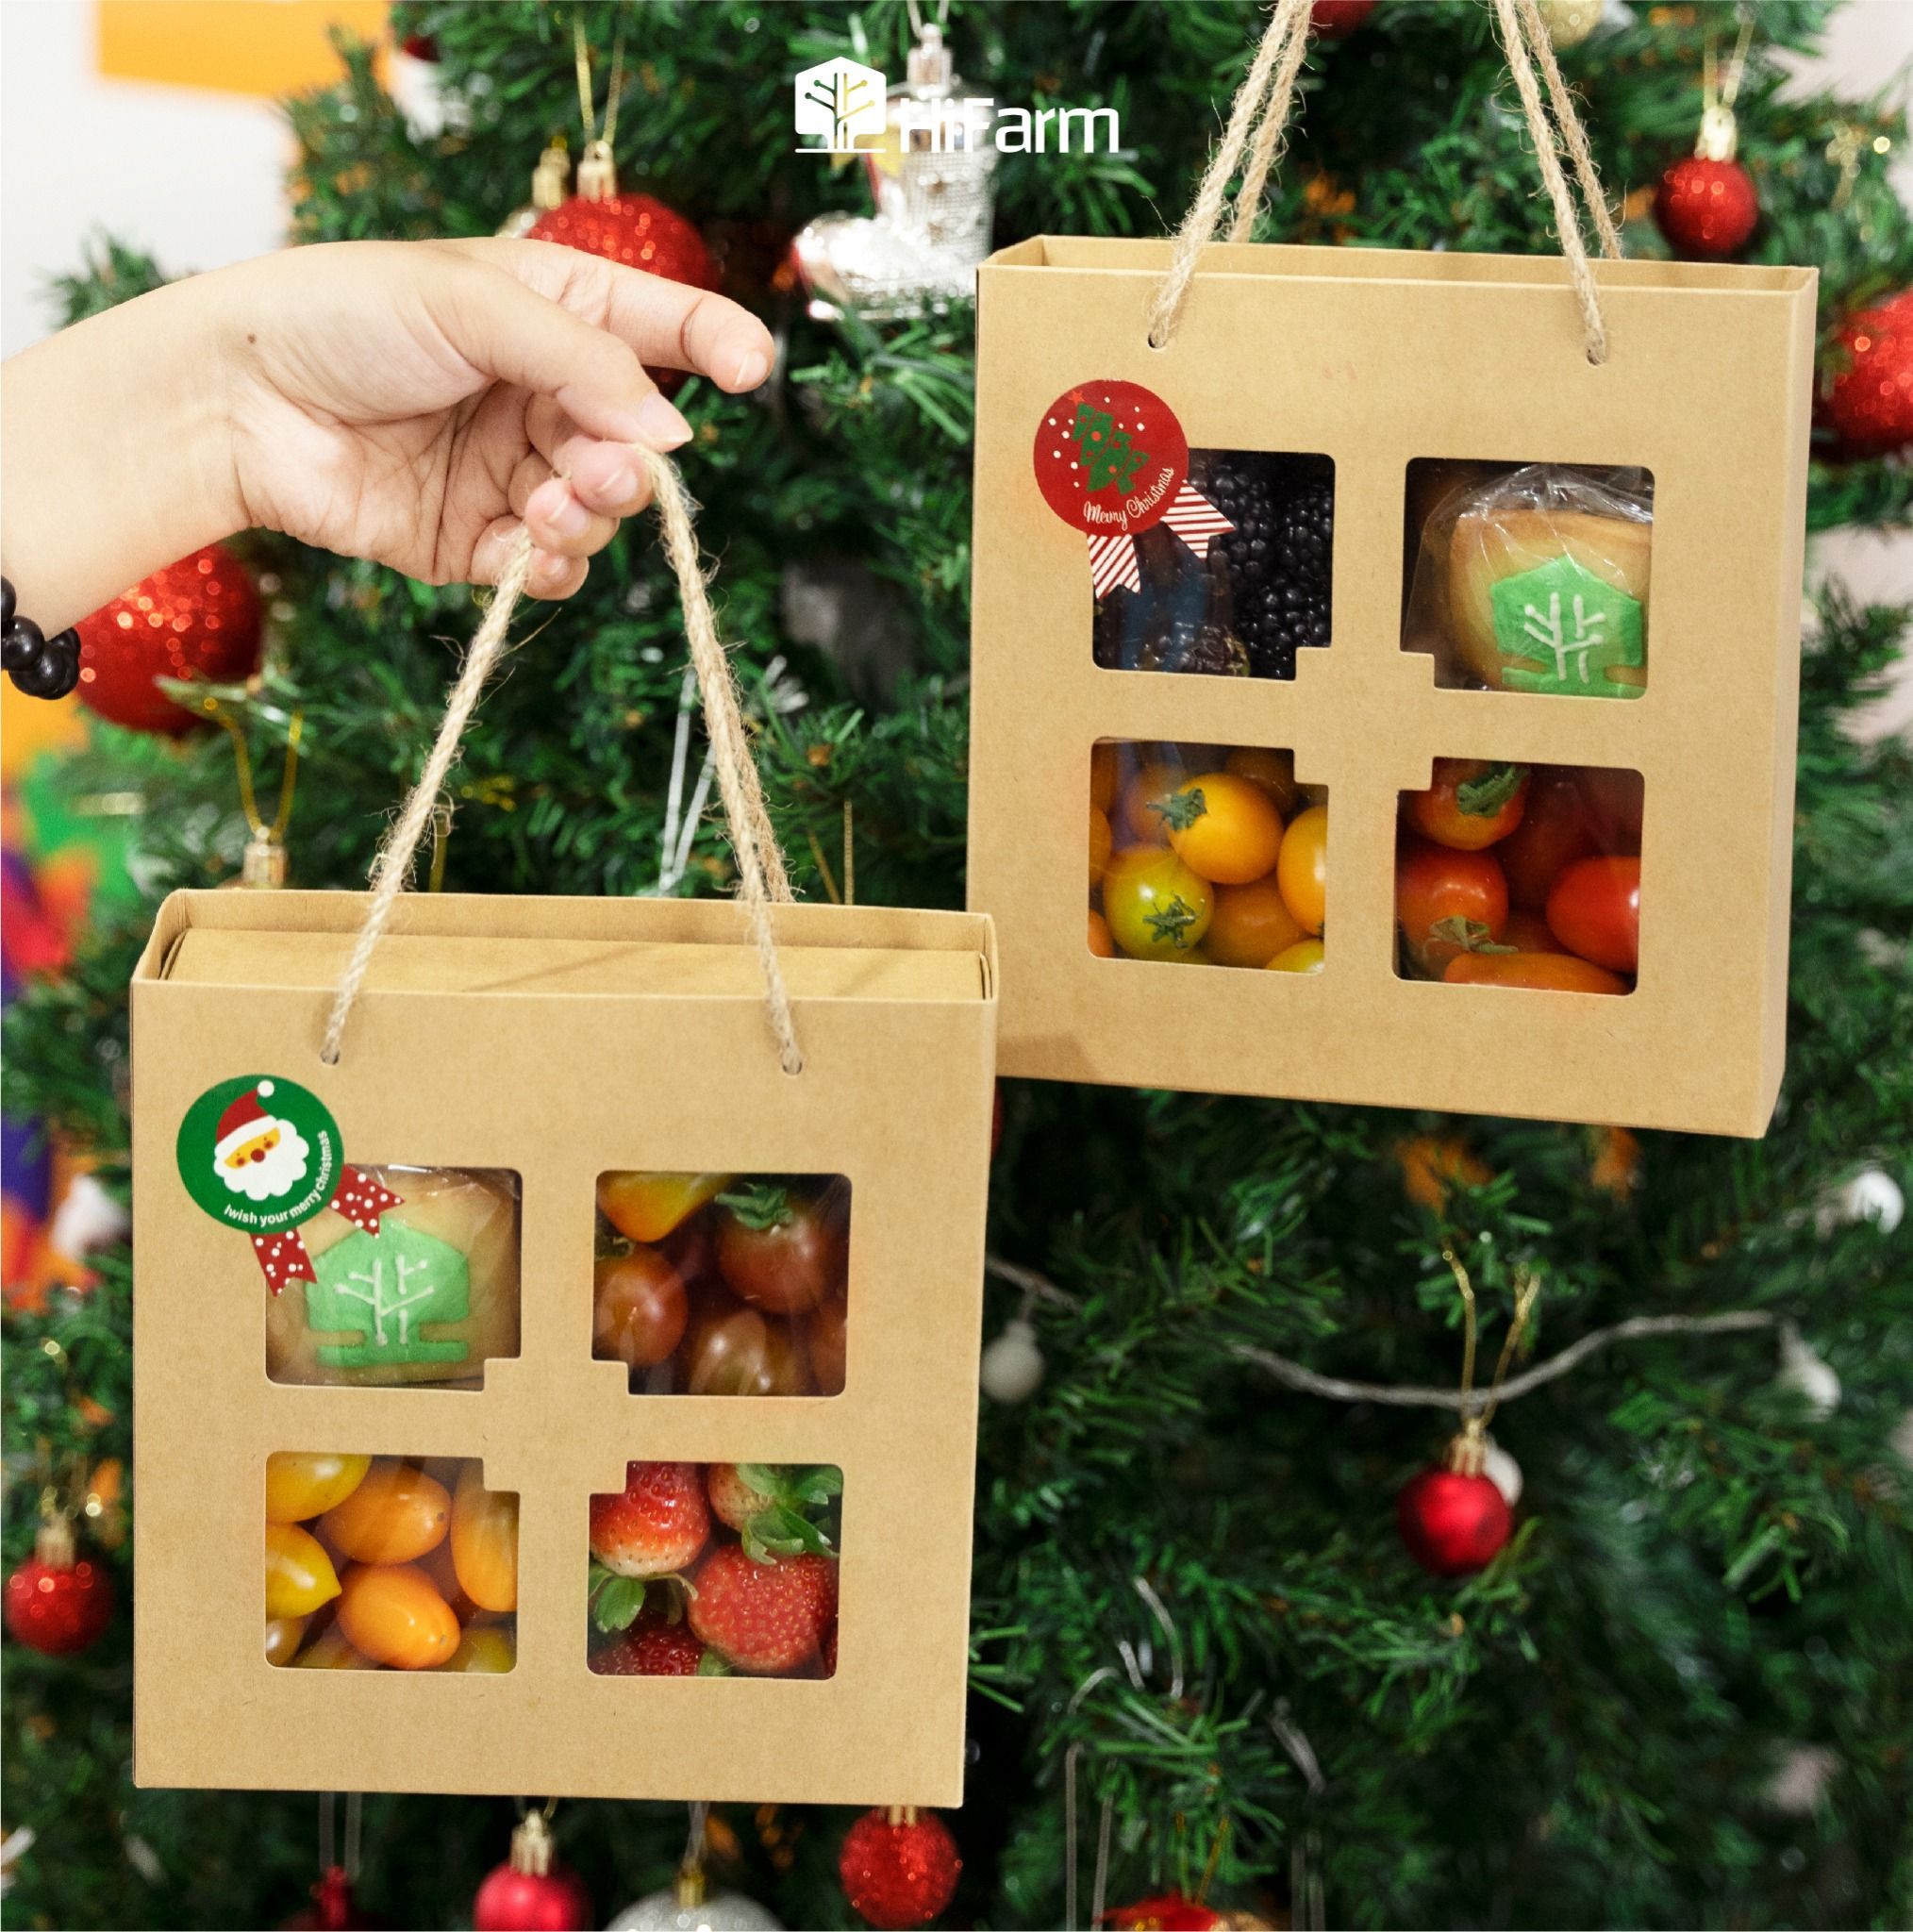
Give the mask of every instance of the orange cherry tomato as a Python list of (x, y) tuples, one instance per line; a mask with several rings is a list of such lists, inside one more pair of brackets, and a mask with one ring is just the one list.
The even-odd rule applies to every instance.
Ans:
[(1625, 993), (1629, 989), (1625, 981), (1612, 972), (1567, 952), (1467, 952), (1451, 958), (1441, 977), (1448, 984), (1469, 984), (1610, 994)]
[(1124, 790), (1122, 803), (1120, 824), (1115, 824), (1128, 841), (1161, 846), (1169, 841), (1164, 813), (1170, 798), (1186, 778), (1185, 768), (1175, 763), (1156, 762), (1144, 765)]
[(1573, 770), (1555, 766), (1533, 767), (1521, 823), (1496, 845), (1496, 857), (1504, 871), (1512, 905), (1537, 910), (1543, 907), (1555, 880), (1566, 864), (1598, 850), (1593, 820)]
[(1213, 888), (1170, 850), (1139, 845), (1114, 856), (1104, 881), (1105, 915), (1116, 945), (1128, 957), (1143, 959), (1174, 960), (1185, 958), (1203, 940), (1213, 913)]
[(281, 1452), (269, 1455), (266, 1471), (266, 1518), (269, 1523), (283, 1524), (301, 1522), (324, 1513), (350, 1495), (368, 1472), (370, 1457), (321, 1453)]
[(1322, 972), (1324, 962), (1324, 947), (1321, 939), (1300, 940), (1268, 961), (1268, 970), (1307, 974)]
[(1220, 886), (1216, 891), (1214, 911), (1202, 946), (1213, 962), (1228, 966), (1253, 969), (1267, 966), (1277, 955), (1305, 938), (1304, 931), (1289, 909), (1273, 879), (1263, 878), (1246, 884)]
[(1520, 953), (1565, 954), (1566, 950), (1555, 937), (1539, 912), (1522, 908), (1510, 911), (1499, 942)]
[(484, 1486), (478, 1464), (471, 1463), (460, 1475), (453, 1505), (450, 1538), (453, 1565), (461, 1592), (480, 1608), (497, 1613), (516, 1608), (519, 1507), (516, 1493), (489, 1491)]
[(1406, 841), (1397, 861), (1396, 906), (1404, 944), (1410, 960), (1426, 977), (1439, 977), (1451, 959), (1486, 942), (1500, 942), (1508, 914), (1506, 883), (1496, 859), (1489, 852), (1459, 852), (1439, 845)]
[(451, 1499), (443, 1485), (415, 1467), (392, 1458), (379, 1458), (350, 1495), (321, 1520), (329, 1541), (345, 1558), (363, 1563), (408, 1564), (435, 1547), (446, 1535), (451, 1518)]
[(1546, 920), (1555, 935), (1570, 951), (1615, 973), (1634, 973), (1638, 967), (1640, 863), (1639, 858), (1594, 857), (1576, 860), (1563, 871), (1549, 895)]
[(1300, 801), (1300, 792), (1294, 775), (1293, 754), (1288, 751), (1257, 747), (1239, 747), (1228, 754), (1223, 766), (1229, 774), (1248, 779), (1264, 791), (1285, 819), (1293, 811)]
[(511, 1630), (495, 1624), (465, 1629), (452, 1656), (435, 1668), (445, 1672), (460, 1674), (506, 1674), (513, 1669), (515, 1662), (515, 1640)]
[(353, 1567), (344, 1579), (337, 1622), (345, 1640), (371, 1660), (400, 1669), (427, 1669), (446, 1662), (459, 1647), (460, 1632), (457, 1617), (424, 1572), (411, 1564), (371, 1564)]
[(282, 1667), (291, 1663), (297, 1653), (308, 1621), (306, 1617), (270, 1618), (266, 1621), (264, 1648), (267, 1663), (276, 1667)]
[(1112, 832), (1108, 818), (1103, 810), (1091, 806), (1089, 817), (1089, 851), (1090, 879), (1092, 887), (1102, 878), (1109, 858), (1112, 844)]
[(1522, 821), (1530, 777), (1525, 766), (1473, 759), (1436, 758), (1429, 789), (1408, 795), (1408, 812), (1411, 823), (1424, 837), (1455, 850), (1481, 850), (1507, 837)]
[(1092, 908), (1089, 912), (1088, 939), (1090, 951), (1096, 957), (1107, 958), (1116, 957), (1116, 946), (1108, 925), (1102, 913)]
[(1324, 804), (1306, 808), (1290, 823), (1283, 838), (1276, 868), (1276, 880), (1283, 899), (1299, 925), (1308, 934), (1320, 934), (1324, 926), (1325, 898), (1327, 809)]
[(632, 1241), (649, 1244), (661, 1240), (728, 1187), (734, 1176), (728, 1174), (619, 1173), (601, 1174), (596, 1187), (597, 1206), (617, 1229)]
[(1101, 741), (1092, 747), (1090, 770), (1090, 803), (1092, 808), (1107, 815), (1115, 805), (1120, 782), (1120, 746), (1114, 741)]
[(1166, 802), (1164, 814), (1171, 844), (1187, 866), (1213, 883), (1240, 885), (1261, 877), (1274, 868), (1284, 837), (1283, 819), (1266, 792), (1251, 780), (1218, 770), (1183, 782)]
[(329, 1555), (310, 1533), (293, 1524), (267, 1524), (265, 1528), (265, 1615), (270, 1620), (305, 1617), (341, 1593), (341, 1586)]

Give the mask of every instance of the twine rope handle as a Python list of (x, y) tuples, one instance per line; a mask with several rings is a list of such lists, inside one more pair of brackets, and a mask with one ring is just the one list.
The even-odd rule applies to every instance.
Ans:
[[(1233, 102), (1227, 124), (1173, 244), (1171, 263), (1151, 307), (1149, 341), (1154, 348), (1167, 347), (1184, 312), (1202, 251), (1215, 239), (1221, 225), (1229, 180), (1242, 169), (1227, 239), (1237, 242), (1249, 241), (1288, 125), (1312, 25), (1309, 0), (1275, 0), (1261, 44)], [(1599, 365), (1608, 355), (1605, 317), (1581, 228), (1580, 214), (1560, 159), (1564, 147), (1605, 258), (1620, 259), (1622, 246), (1584, 130), (1536, 0), (1491, 0), (1500, 38), (1526, 122), (1583, 322), (1589, 359)]]
[[(735, 676), (712, 612), (687, 492), (675, 465), (661, 454), (639, 448), (651, 480), (666, 554), (677, 578), (687, 633), (754, 944), (764, 979), (767, 1012), (785, 1073), (801, 1073), (803, 1059), (772, 929), (770, 905), (791, 901), (791, 891), (742, 722)], [(416, 853), (434, 819), (482, 690), (503, 653), (512, 615), (528, 579), (533, 547), (528, 531), (521, 531), (458, 675), (427, 759), (374, 865), (368, 907), (328, 1016), (320, 1056), (327, 1065), (339, 1062), (345, 1030), (376, 945), (411, 877)]]

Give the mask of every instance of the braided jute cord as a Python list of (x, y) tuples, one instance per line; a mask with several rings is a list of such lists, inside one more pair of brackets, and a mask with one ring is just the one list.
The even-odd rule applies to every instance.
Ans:
[[(1229, 232), (1231, 242), (1249, 241), (1287, 127), (1311, 28), (1309, 0), (1275, 0), (1265, 35), (1231, 108), (1227, 124), (1173, 242), (1170, 265), (1152, 306), (1148, 338), (1153, 347), (1167, 347), (1185, 309), (1202, 252), (1219, 233), (1229, 180), (1242, 169)], [(1589, 360), (1599, 365), (1607, 356), (1605, 324), (1573, 196), (1560, 160), (1564, 145), (1605, 258), (1621, 258), (1621, 239), (1599, 181), (1590, 148), (1536, 0), (1490, 0), (1581, 313)], [(1534, 67), (1538, 60), (1555, 118), (1551, 125)]]
[[(748, 918), (765, 985), (766, 1008), (785, 1073), (799, 1074), (804, 1063), (771, 926), (770, 905), (792, 896), (741, 719), (737, 685), (710, 605), (686, 489), (674, 464), (657, 453), (639, 448), (651, 479), (665, 551), (677, 577), (687, 633)], [(320, 1057), (327, 1065), (339, 1062), (347, 1022), (364, 982), (374, 949), (410, 881), (415, 857), (431, 822), (484, 686), (504, 650), (511, 617), (527, 582), (533, 550), (529, 532), (520, 532), (485, 616), (474, 638), (419, 781), (408, 795), (374, 864), (367, 910), (327, 1020)]]

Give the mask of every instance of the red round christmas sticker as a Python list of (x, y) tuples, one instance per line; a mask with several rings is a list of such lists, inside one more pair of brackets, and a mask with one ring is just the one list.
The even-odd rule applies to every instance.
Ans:
[(1121, 380), (1094, 380), (1074, 386), (1045, 411), (1035, 439), (1034, 461), (1038, 484), (1051, 509), (1071, 526), (1092, 537), (1132, 536), (1157, 524), (1176, 500), (1189, 473), (1189, 448), (1183, 430), (1168, 405), (1141, 385)]

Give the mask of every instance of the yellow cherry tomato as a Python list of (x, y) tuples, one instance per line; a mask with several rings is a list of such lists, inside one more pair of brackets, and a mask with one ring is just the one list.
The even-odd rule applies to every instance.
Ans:
[(1170, 798), (1186, 777), (1186, 768), (1174, 763), (1156, 762), (1143, 766), (1126, 788), (1123, 796), (1119, 829), (1126, 841), (1160, 846), (1167, 843), (1168, 834), (1162, 808), (1166, 809)]
[(266, 1518), (269, 1523), (284, 1524), (306, 1521), (331, 1509), (352, 1493), (366, 1474), (371, 1457), (324, 1453), (279, 1452), (268, 1457), (266, 1474)]
[(266, 1620), (264, 1650), (267, 1662), (276, 1667), (290, 1664), (297, 1653), (309, 1620), (304, 1617), (285, 1618), (270, 1618)]
[(515, 1662), (515, 1642), (513, 1633), (508, 1629), (495, 1624), (466, 1629), (451, 1657), (436, 1668), (446, 1672), (465, 1674), (506, 1674), (513, 1669)]
[(1268, 970), (1307, 974), (1322, 972), (1324, 960), (1324, 946), (1320, 939), (1305, 939), (1289, 946), (1268, 962)]
[(727, 1188), (735, 1176), (726, 1174), (644, 1173), (614, 1172), (600, 1175), (596, 1191), (597, 1206), (615, 1227), (631, 1240), (647, 1245), (658, 1241)]
[(266, 1524), (265, 1613), (268, 1620), (306, 1616), (341, 1593), (341, 1586), (329, 1556), (314, 1537), (295, 1524)]
[(359, 1652), (348, 1641), (335, 1623), (317, 1637), (294, 1660), (294, 1667), (306, 1669), (368, 1670), (378, 1668), (374, 1660)]
[(1114, 855), (1104, 880), (1105, 913), (1111, 936), (1123, 952), (1135, 958), (1171, 960), (1183, 958), (1202, 941), (1213, 915), (1214, 889), (1169, 850), (1144, 845)]
[(1241, 885), (1261, 877), (1274, 867), (1285, 836), (1281, 815), (1263, 790), (1249, 779), (1217, 770), (1183, 782), (1164, 804), (1170, 842), (1186, 865), (1215, 884)]
[(1101, 879), (1106, 867), (1112, 845), (1112, 831), (1107, 816), (1100, 809), (1090, 807), (1089, 818), (1089, 848), (1090, 880), (1092, 887)]
[(344, 1557), (359, 1563), (409, 1563), (442, 1541), (450, 1524), (451, 1499), (443, 1485), (416, 1467), (391, 1458), (379, 1458), (347, 1498), (325, 1514), (321, 1524), (331, 1544)]
[(1276, 867), (1276, 880), (1283, 898), (1292, 915), (1306, 933), (1320, 934), (1323, 928), (1325, 899), (1327, 807), (1315, 805), (1298, 815), (1287, 828)]
[(1299, 791), (1294, 775), (1292, 752), (1258, 747), (1240, 747), (1229, 753), (1223, 767), (1228, 773), (1250, 780), (1266, 793), (1278, 811), (1287, 817), (1299, 803)]
[(477, 1463), (471, 1463), (460, 1475), (453, 1506), (450, 1537), (452, 1559), (460, 1591), (478, 1608), (498, 1613), (516, 1608), (518, 1541), (518, 1499), (515, 1493), (489, 1491), (484, 1486)]
[(1263, 878), (1246, 884), (1217, 887), (1213, 915), (1202, 949), (1217, 963), (1232, 967), (1259, 968), (1306, 936), (1272, 879)]
[(338, 1613), (338, 1627), (349, 1643), (375, 1662), (401, 1669), (427, 1669), (442, 1664), (454, 1655), (460, 1641), (459, 1624), (453, 1611), (423, 1571), (410, 1564), (357, 1566), (347, 1573)]

